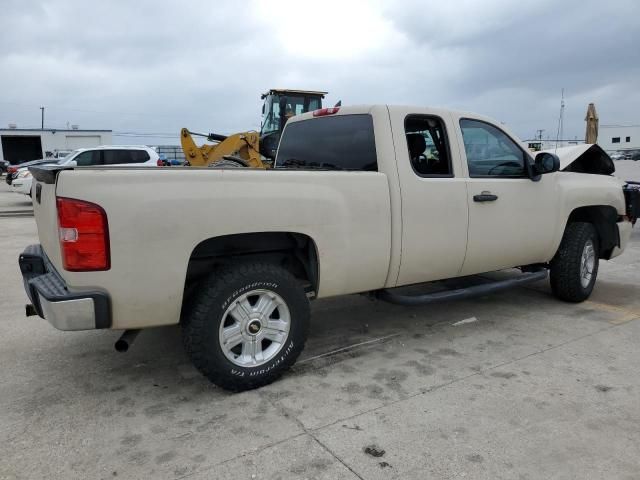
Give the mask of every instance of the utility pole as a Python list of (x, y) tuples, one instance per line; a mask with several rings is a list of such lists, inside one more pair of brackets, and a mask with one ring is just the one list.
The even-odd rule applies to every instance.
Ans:
[[(563, 134), (564, 112), (565, 108), (564, 93), (564, 88), (562, 88), (561, 93), (561, 103), (559, 119), (558, 124), (558, 130), (556, 138), (556, 143), (555, 148), (558, 149), (558, 143), (562, 141)], [(561, 145), (563, 146), (562, 142)]]
[(536, 139), (541, 140), (542, 140), (542, 135), (545, 130), (543, 129), (540, 129), (536, 130)]
[(41, 114), (41, 130), (44, 130), (44, 112), (45, 108), (43, 105), (41, 108), (40, 106)]

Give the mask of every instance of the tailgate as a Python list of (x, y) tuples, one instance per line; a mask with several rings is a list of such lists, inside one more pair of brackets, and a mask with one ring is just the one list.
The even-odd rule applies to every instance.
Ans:
[(35, 166), (29, 168), (33, 176), (32, 197), (34, 212), (40, 243), (45, 253), (54, 266), (59, 271), (63, 271), (60, 247), (58, 236), (58, 225), (56, 203), (56, 184), (58, 173), (66, 168), (55, 165), (56, 166)]

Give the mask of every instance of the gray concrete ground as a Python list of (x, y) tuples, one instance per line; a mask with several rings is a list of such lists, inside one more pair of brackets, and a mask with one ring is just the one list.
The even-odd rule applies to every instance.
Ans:
[(0, 217), (13, 216), (28, 214), (32, 214), (33, 212), (31, 200), (28, 196), (16, 193), (12, 191), (10, 186), (5, 183), (6, 178), (4, 174), (0, 178)]
[[(177, 326), (143, 332), (127, 355), (112, 350), (117, 332), (58, 332), (39, 318), (24, 318), (24, 296), (16, 258), (24, 246), (37, 240), (33, 218), (0, 218), (0, 294), (3, 302), (0, 316), (0, 478), (377, 479), (473, 478), (494, 479), (576, 478), (640, 479), (640, 270), (640, 229), (636, 229), (630, 249), (614, 261), (602, 263), (598, 282), (591, 300), (576, 306), (553, 299), (546, 282), (478, 299), (417, 308), (396, 307), (355, 296), (314, 302), (309, 345), (295, 368), (278, 382), (256, 391), (232, 395), (211, 385), (192, 368), (182, 350)], [(625, 165), (624, 177), (640, 179), (640, 165)], [(6, 201), (6, 185), (0, 182), (0, 203)]]

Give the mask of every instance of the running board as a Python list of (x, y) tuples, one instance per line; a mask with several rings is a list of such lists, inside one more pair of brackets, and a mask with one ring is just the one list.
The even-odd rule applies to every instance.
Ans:
[(407, 306), (411, 306), (426, 305), (446, 301), (464, 299), (485, 295), (526, 284), (546, 279), (548, 271), (545, 269), (537, 271), (524, 273), (514, 278), (499, 280), (469, 287), (442, 291), (420, 295), (403, 295), (395, 293), (388, 289), (377, 292), (377, 297), (382, 300), (391, 303)]

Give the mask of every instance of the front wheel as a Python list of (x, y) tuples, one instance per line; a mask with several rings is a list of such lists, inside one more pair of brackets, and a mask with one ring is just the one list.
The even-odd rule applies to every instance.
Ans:
[(560, 247), (550, 264), (550, 280), (552, 290), (555, 296), (565, 301), (574, 302), (580, 302), (586, 300), (590, 295), (595, 285), (599, 264), (599, 245), (597, 232), (592, 224), (583, 222), (575, 222), (567, 225)]
[(303, 288), (287, 270), (271, 264), (249, 263), (226, 267), (213, 273), (200, 287), (183, 324), (183, 342), (192, 362), (206, 377), (219, 386), (232, 391), (241, 391), (255, 388), (271, 383), (293, 364), (303, 349), (307, 337), (309, 325), (309, 302)]

